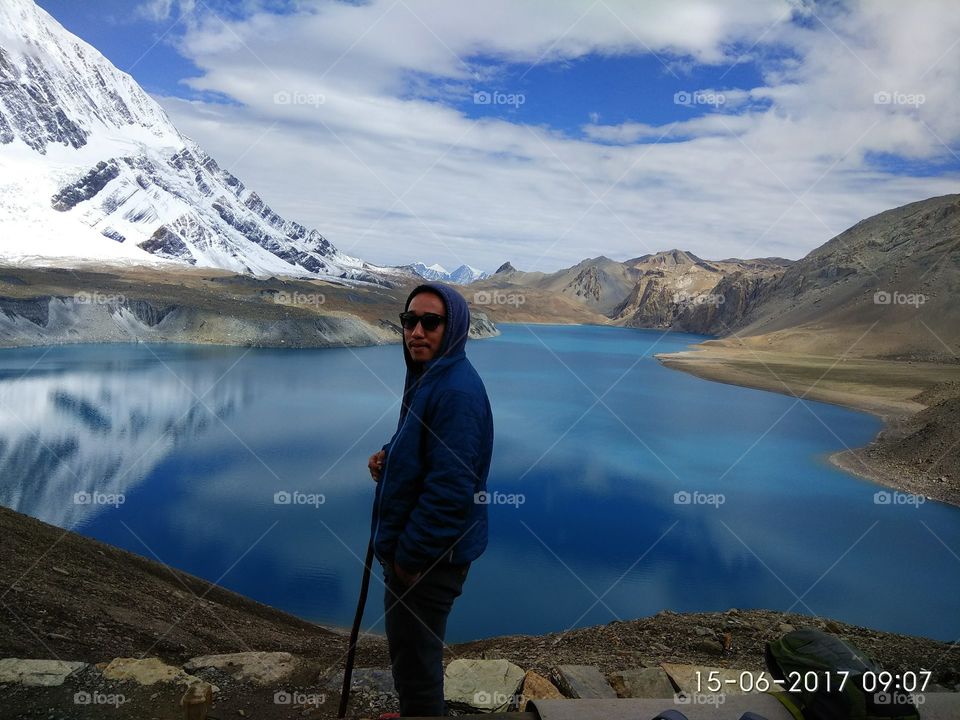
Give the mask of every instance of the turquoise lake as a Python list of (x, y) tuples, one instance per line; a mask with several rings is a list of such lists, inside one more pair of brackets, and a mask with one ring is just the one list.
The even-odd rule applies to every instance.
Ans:
[[(960, 509), (931, 501), (919, 502), (841, 472), (825, 460), (834, 451), (867, 443), (881, 427), (878, 418), (842, 408), (708, 381), (662, 367), (652, 355), (684, 349), (705, 338), (679, 333), (582, 326), (503, 325), (501, 337), (468, 343), (468, 354), (485, 381), (494, 412), (496, 437), (489, 489), (503, 504), (490, 504), (490, 546), (473, 567), (449, 621), (448, 642), (514, 633), (539, 633), (642, 617), (667, 609), (680, 612), (762, 607), (825, 616), (864, 626), (954, 641), (960, 632)], [(173, 566), (304, 618), (328, 625), (350, 625), (359, 587), (374, 487), (366, 469), (367, 457), (389, 439), (396, 424), (404, 370), (400, 345), (354, 349), (284, 350), (175, 345), (111, 344), (0, 350), (0, 504)], [(376, 569), (363, 627), (382, 632), (382, 586)]]

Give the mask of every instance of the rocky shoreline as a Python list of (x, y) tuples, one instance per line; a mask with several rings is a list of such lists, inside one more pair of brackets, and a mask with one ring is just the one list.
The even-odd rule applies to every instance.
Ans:
[(863, 448), (835, 453), (830, 459), (838, 466), (847, 471), (901, 491), (960, 506), (960, 382), (952, 381), (937, 385), (915, 396), (915, 400), (926, 405), (924, 409), (912, 415), (887, 418), (885, 427), (871, 443)]
[(708, 380), (776, 392), (793, 397), (830, 403), (873, 414), (883, 420), (884, 426), (867, 446), (839, 451), (829, 456), (829, 461), (846, 472), (895, 490), (954, 505), (960, 506), (960, 364), (927, 363), (863, 358), (843, 359), (732, 347), (713, 341), (697, 346), (693, 350), (655, 356), (663, 365)]
[[(383, 286), (333, 279), (260, 278), (207, 268), (56, 268), (0, 267), (0, 348), (85, 343), (142, 342), (203, 344), (282, 348), (356, 347), (400, 342), (401, 333), (397, 316), (413, 284)], [(499, 332), (483, 312), (475, 312), (470, 337), (491, 337)]]

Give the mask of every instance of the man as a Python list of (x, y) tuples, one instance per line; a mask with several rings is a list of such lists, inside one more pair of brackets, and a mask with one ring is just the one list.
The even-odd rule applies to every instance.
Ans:
[(446, 623), (455, 598), (459, 596), (471, 562), (483, 552), (487, 543), (487, 506), (476, 495), (485, 491), (493, 444), (492, 413), (483, 383), (464, 352), (471, 319), (467, 304), (458, 292), (437, 282), (418, 286), (409, 296), (401, 320), (403, 328), (403, 352), (407, 370), (397, 431), (383, 449), (370, 457), (368, 467), (377, 485), (372, 530), (375, 553), (384, 570), (386, 630), (395, 687), (399, 696), (401, 715), (440, 716), (447, 714), (443, 693), (443, 652)]

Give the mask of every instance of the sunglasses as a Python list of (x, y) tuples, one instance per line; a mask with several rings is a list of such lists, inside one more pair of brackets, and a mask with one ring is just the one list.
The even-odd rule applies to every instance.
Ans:
[(417, 315), (413, 312), (407, 311), (399, 315), (402, 327), (408, 331), (412, 331), (416, 328), (417, 324), (421, 324), (425, 332), (430, 332), (436, 330), (445, 320), (444, 316), (428, 312), (421, 315)]

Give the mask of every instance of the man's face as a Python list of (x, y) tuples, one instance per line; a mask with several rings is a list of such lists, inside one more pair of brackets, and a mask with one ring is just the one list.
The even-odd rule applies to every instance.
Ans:
[[(442, 323), (432, 331), (425, 331), (421, 322), (412, 330), (403, 329), (404, 341), (412, 359), (418, 362), (424, 362), (433, 359), (440, 348), (446, 323)], [(431, 292), (421, 292), (414, 297), (407, 310), (419, 316), (425, 313), (432, 313), (442, 316), (446, 316), (444, 304), (438, 296)]]

